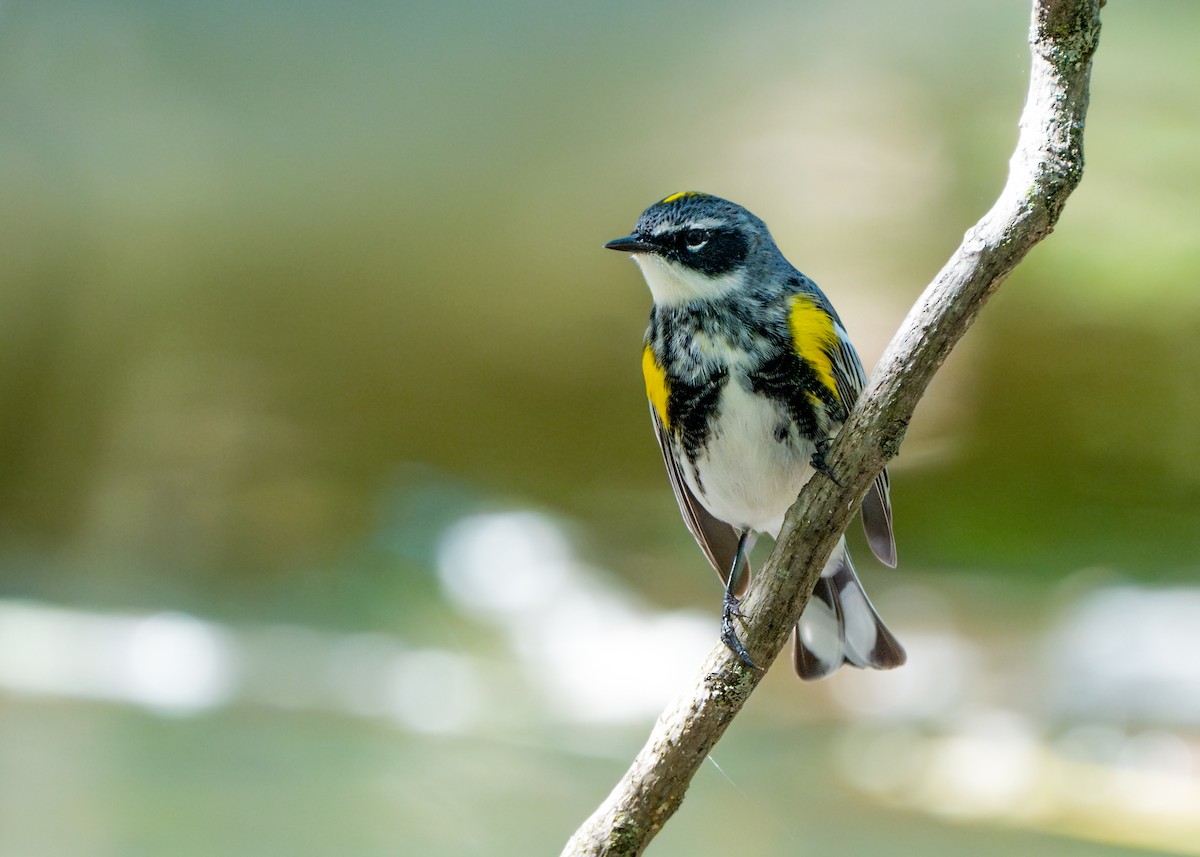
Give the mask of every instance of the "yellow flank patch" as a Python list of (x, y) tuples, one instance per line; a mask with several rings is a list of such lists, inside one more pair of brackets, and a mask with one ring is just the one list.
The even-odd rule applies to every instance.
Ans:
[(669, 386), (664, 371), (657, 363), (652, 348), (648, 345), (644, 348), (642, 366), (647, 396), (658, 414), (663, 426), (669, 428), (668, 409)]
[(660, 201), (660, 204), (666, 204), (684, 198), (695, 196), (700, 196), (704, 195), (695, 191), (681, 191), (668, 196)]
[(821, 382), (840, 400), (833, 372), (832, 356), (840, 345), (833, 324), (833, 320), (812, 297), (801, 294), (792, 299), (789, 321), (795, 352), (815, 370)]

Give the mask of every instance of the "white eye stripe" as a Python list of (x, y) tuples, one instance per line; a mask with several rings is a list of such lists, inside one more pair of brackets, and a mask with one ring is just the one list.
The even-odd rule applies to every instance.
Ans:
[(684, 223), (666, 222), (658, 224), (651, 230), (650, 235), (657, 236), (670, 232), (682, 232), (690, 229), (705, 230), (712, 230), (724, 225), (724, 221), (714, 218), (701, 218)]

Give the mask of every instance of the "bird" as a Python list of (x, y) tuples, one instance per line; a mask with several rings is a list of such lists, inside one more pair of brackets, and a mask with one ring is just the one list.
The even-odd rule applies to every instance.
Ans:
[[(819, 287), (785, 259), (763, 221), (740, 205), (706, 193), (687, 191), (669, 195), (644, 210), (631, 233), (603, 245), (633, 257), (651, 292), (652, 306), (642, 354), (643, 375), (654, 430), (683, 520), (724, 584), (720, 639), (746, 666), (757, 669), (736, 632), (741, 600), (751, 576), (748, 554), (760, 533), (777, 539), (785, 514), (806, 482), (817, 472), (834, 479), (824, 456), (867, 381), (862, 364), (833, 305)], [(844, 534), (829, 558), (792, 635), (792, 660), (796, 673), (805, 681), (826, 678), (845, 664), (861, 668), (890, 669), (904, 664), (907, 654), (869, 600), (853, 567)], [(885, 468), (873, 482), (860, 503), (862, 521), (872, 553), (889, 568), (896, 565), (889, 478)]]

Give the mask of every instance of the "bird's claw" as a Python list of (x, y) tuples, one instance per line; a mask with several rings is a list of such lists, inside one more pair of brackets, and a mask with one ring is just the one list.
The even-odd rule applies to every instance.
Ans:
[(735, 630), (735, 619), (743, 619), (744, 615), (740, 608), (740, 599), (728, 593), (723, 602), (720, 639), (730, 651), (734, 653), (744, 665), (753, 670), (761, 671), (759, 667), (754, 663), (744, 645), (738, 637)]
[(830, 438), (822, 438), (816, 442), (815, 448), (811, 458), (811, 465), (815, 470), (828, 478), (837, 485), (841, 484), (826, 460), (826, 456), (832, 444)]

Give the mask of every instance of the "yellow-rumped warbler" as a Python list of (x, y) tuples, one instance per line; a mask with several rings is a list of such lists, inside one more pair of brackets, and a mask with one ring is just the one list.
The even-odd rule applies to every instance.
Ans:
[[(641, 269), (654, 299), (643, 354), (643, 372), (656, 434), (684, 521), (725, 584), (721, 639), (748, 665), (754, 666), (732, 626), (750, 572), (747, 555), (757, 532), (777, 537), (786, 512), (815, 469), (830, 475), (823, 454), (865, 385), (865, 372), (838, 316), (821, 289), (784, 259), (761, 219), (727, 200), (694, 191), (670, 195), (646, 209), (630, 235), (610, 241), (604, 247), (630, 253)], [(802, 679), (827, 677), (845, 662), (858, 667), (893, 668), (905, 662), (905, 651), (879, 618), (855, 574), (843, 537), (830, 558), (793, 635), (793, 662)], [(882, 472), (864, 498), (860, 510), (870, 546), (882, 563), (896, 565), (887, 471)]]

